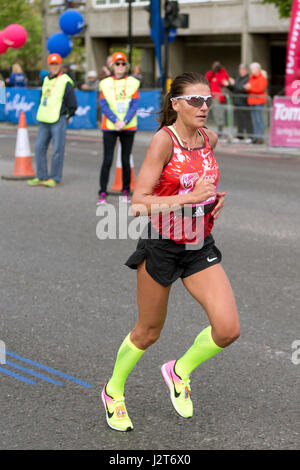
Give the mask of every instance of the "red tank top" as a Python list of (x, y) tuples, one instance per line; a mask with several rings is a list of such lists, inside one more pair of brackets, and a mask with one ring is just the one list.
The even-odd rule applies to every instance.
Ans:
[(179, 244), (188, 244), (186, 243), (198, 244), (208, 236), (212, 229), (214, 222), (211, 212), (216, 198), (218, 179), (219, 181), (219, 169), (211, 146), (208, 137), (203, 129), (199, 128), (199, 132), (203, 139), (203, 146), (192, 150), (183, 147), (179, 137), (173, 127), (169, 126), (163, 128), (170, 136), (172, 140), (172, 154), (170, 159), (164, 168), (152, 194), (158, 196), (168, 196), (186, 193), (192, 191), (197, 180), (204, 174), (208, 177), (215, 177), (215, 181), (216, 189), (215, 196), (199, 204), (185, 205), (183, 210), (150, 216), (151, 223), (156, 230), (165, 237), (173, 240)]

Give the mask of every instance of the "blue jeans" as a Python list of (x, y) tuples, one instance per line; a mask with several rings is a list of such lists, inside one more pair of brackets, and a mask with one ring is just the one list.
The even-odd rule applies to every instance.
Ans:
[(258, 139), (262, 139), (264, 135), (264, 131), (265, 127), (264, 120), (263, 111), (264, 105), (255, 105), (251, 106), (251, 116), (253, 127), (253, 134), (254, 138)]
[[(38, 179), (43, 180), (53, 179), (58, 183), (62, 180), (62, 175), (64, 156), (67, 119), (66, 115), (62, 115), (57, 122), (52, 124), (40, 122), (35, 145), (35, 152), (37, 175)], [(50, 173), (48, 176), (47, 156), (47, 152), (51, 138), (53, 141), (53, 153)]]

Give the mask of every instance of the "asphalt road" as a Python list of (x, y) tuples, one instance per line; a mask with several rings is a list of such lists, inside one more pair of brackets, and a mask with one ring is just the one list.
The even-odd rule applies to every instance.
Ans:
[[(57, 188), (28, 187), (25, 182), (0, 181), (1, 217), (1, 298), (0, 339), (7, 345), (6, 365), (0, 364), (1, 404), (0, 449), (152, 449), (156, 450), (229, 449), (295, 449), (299, 447), (299, 366), (293, 343), (299, 339), (299, 265), (300, 253), (299, 182), (300, 160), (291, 158), (259, 158), (219, 155), (221, 173), (220, 188), (227, 191), (226, 206), (214, 229), (216, 243), (223, 253), (223, 265), (232, 283), (241, 319), (241, 337), (227, 349), (198, 368), (192, 375), (192, 394), (195, 412), (192, 420), (186, 421), (176, 415), (169, 401), (167, 388), (160, 375), (160, 364), (184, 354), (200, 330), (207, 326), (207, 317), (179, 281), (172, 287), (167, 321), (160, 339), (142, 358), (128, 379), (126, 387), (127, 407), (135, 427), (132, 433), (116, 433), (107, 427), (100, 395), (103, 384), (110, 376), (117, 348), (136, 321), (135, 273), (123, 265), (135, 247), (136, 240), (98, 240), (95, 231), (100, 218), (95, 215), (101, 150), (100, 139), (82, 140), (68, 138), (63, 184)], [(0, 134), (0, 174), (12, 173), (15, 135)], [(138, 140), (133, 151), (137, 172), (145, 153), (145, 143)], [(44, 378), (31, 375), (24, 368), (42, 374)], [(117, 206), (118, 196), (111, 196), (110, 201)], [(32, 380), (35, 384), (23, 382), (20, 377)], [(17, 373), (19, 377), (8, 375), (7, 371)]]

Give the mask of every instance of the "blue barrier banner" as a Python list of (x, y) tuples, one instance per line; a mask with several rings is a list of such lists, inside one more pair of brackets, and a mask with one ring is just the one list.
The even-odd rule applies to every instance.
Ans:
[(40, 90), (34, 90), (23, 88), (6, 88), (6, 103), (4, 107), (4, 120), (9, 122), (18, 123), (20, 112), (25, 111), (26, 121), (28, 125), (37, 124), (36, 117), (37, 110), (39, 105), (40, 97)]
[[(18, 123), (19, 117), (21, 111), (25, 111), (26, 120), (28, 125), (34, 125), (38, 124), (36, 117), (37, 112), (40, 101), (41, 89), (11, 88), (6, 88), (6, 103), (0, 106), (0, 121), (5, 121), (14, 123)], [(78, 105), (75, 116), (72, 117), (68, 128), (73, 129), (97, 129), (97, 91), (90, 92), (75, 90), (75, 93)], [(157, 118), (160, 107), (160, 90), (153, 90), (149, 91), (140, 91), (140, 101), (138, 111), (138, 130), (143, 131), (152, 131), (157, 129), (158, 125)]]
[(75, 129), (93, 129), (97, 128), (97, 91), (83, 91), (75, 90), (75, 94), (78, 106), (75, 115), (71, 119), (68, 128)]
[(161, 94), (160, 90), (153, 90), (149, 91), (140, 91), (140, 101), (137, 113), (138, 119), (138, 130), (143, 131), (153, 131), (157, 129), (159, 125), (157, 120), (159, 117), (159, 112), (161, 108), (160, 98)]

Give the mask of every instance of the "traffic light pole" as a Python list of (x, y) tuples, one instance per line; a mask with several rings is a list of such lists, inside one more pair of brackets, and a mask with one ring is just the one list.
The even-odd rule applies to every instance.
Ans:
[(168, 71), (169, 59), (168, 36), (169, 30), (166, 26), (164, 29), (164, 62), (163, 81), (163, 90), (164, 96), (167, 92), (167, 87)]
[(168, 52), (169, 33), (170, 29), (174, 28), (188, 28), (189, 18), (189, 14), (181, 14), (179, 10), (179, 5), (177, 0), (165, 0), (164, 11), (165, 9), (164, 24), (164, 47), (165, 51), (164, 62), (164, 74), (163, 90), (165, 94), (167, 92), (168, 82), (168, 62), (169, 56)]
[(127, 45), (128, 51), (128, 60), (130, 68), (131, 70), (132, 64), (132, 46), (133, 48), (132, 39), (132, 2), (136, 0), (126, 0), (126, 1), (128, 4), (128, 47)]

